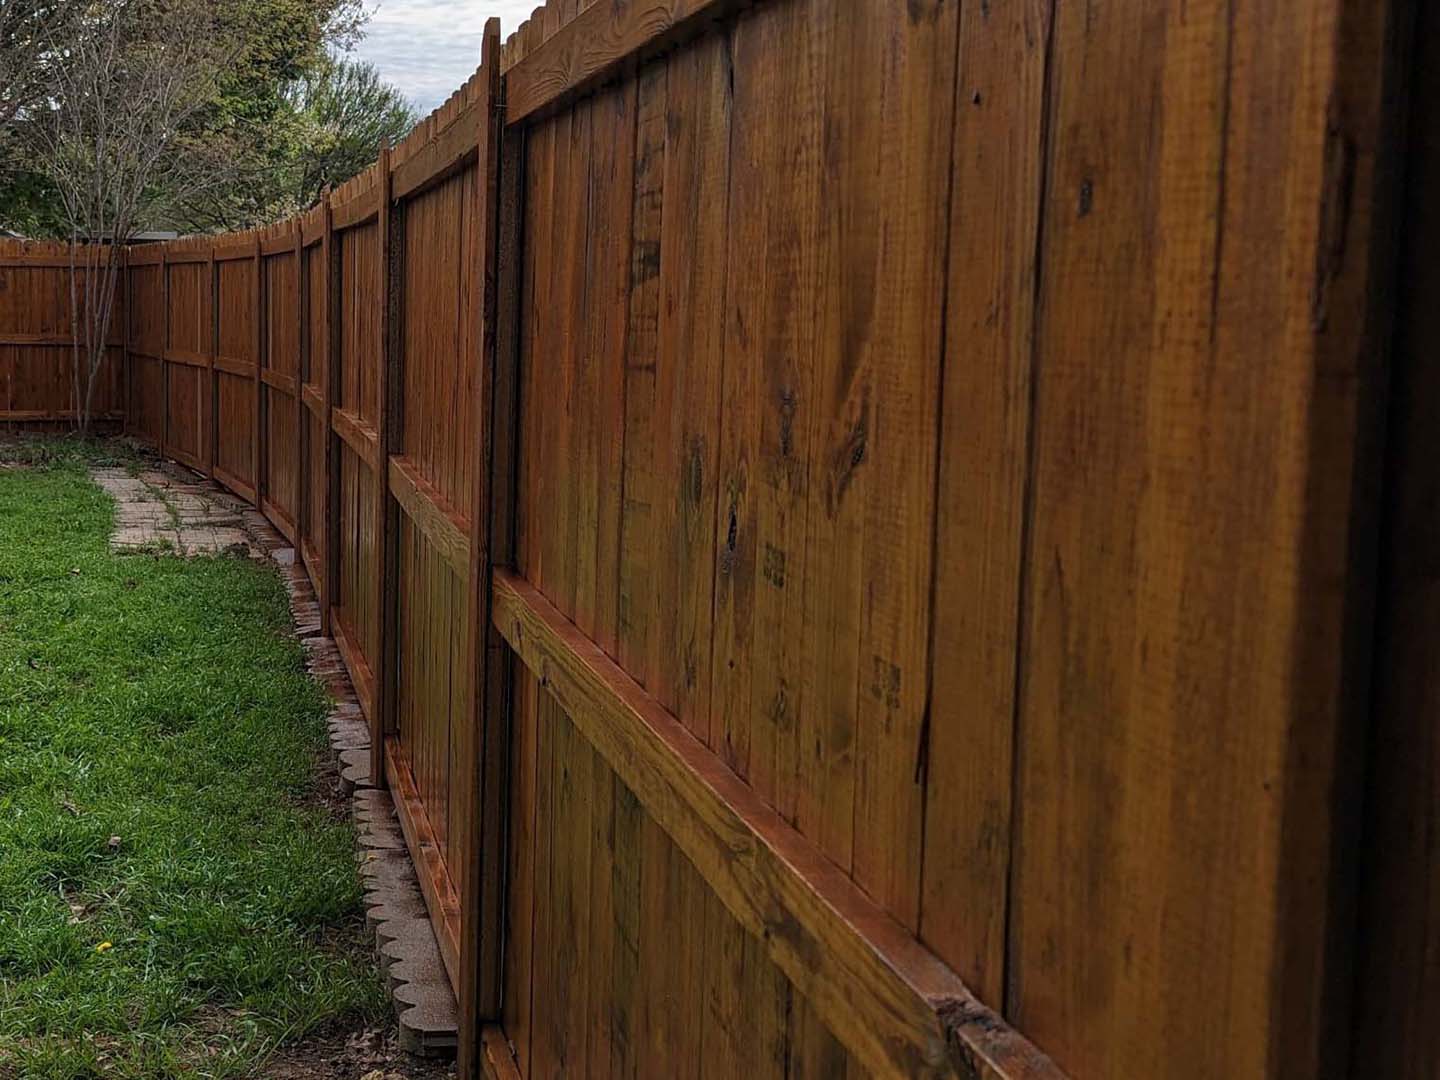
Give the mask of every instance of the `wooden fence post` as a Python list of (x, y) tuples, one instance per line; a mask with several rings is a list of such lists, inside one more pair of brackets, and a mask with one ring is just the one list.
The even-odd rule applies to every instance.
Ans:
[(338, 437), (333, 428), (333, 410), (338, 391), (340, 340), (340, 289), (339, 252), (334, 242), (332, 194), (328, 187), (324, 195), (322, 253), (322, 261), (325, 278), (325, 309), (323, 313), (323, 340), (325, 344), (325, 367), (322, 386), (323, 401), (322, 420), (325, 491), (322, 514), (323, 566), (320, 602), (322, 634), (330, 636), (332, 606), (339, 574), (339, 509), (340, 491)]
[[(509, 446), (497, 444), (496, 416), (503, 411), (508, 432), (515, 380), (498, 368), (496, 325), (499, 157), (503, 123), (499, 67), (500, 21), (493, 17), (485, 23), (477, 142), (476, 225), (479, 337), (479, 353), (469, 360), (478, 366), (474, 419), (478, 440), (471, 511), (470, 561), (467, 588), (467, 638), (470, 695), (464, 719), (461, 782), (451, 796), (461, 802), (458, 883), (460, 911), (458, 1075), (466, 1080), (479, 1078), (479, 1021), (498, 1018), (500, 1006), (504, 841), (504, 784), (508, 761), (503, 645), (491, 622), (491, 567), (494, 559), (509, 557), (508, 533), (496, 534), (496, 525), (509, 517), (510, 485), (496, 480), (494, 473), (509, 474)], [(514, 264), (506, 264), (505, 271), (513, 278)]]
[(402, 226), (392, 203), (392, 171), (389, 139), (381, 143), (378, 164), (379, 201), (378, 220), (380, 251), (379, 267), (380, 339), (376, 421), (377, 444), (373, 513), (375, 544), (374, 561), (374, 595), (377, 605), (375, 635), (371, 729), (371, 782), (378, 787), (385, 787), (385, 741), (395, 726), (394, 687), (391, 653), (393, 648), (395, 532), (390, 504), (388, 474), (392, 440), (401, 396), (394, 385), (399, 371), (397, 328), (400, 258), (397, 236)]
[(263, 426), (262, 355), (263, 347), (262, 312), (264, 303), (263, 288), (263, 264), (260, 234), (257, 230), (254, 235), (252, 289), (253, 302), (252, 315), (252, 334), (254, 367), (253, 376), (253, 403), (254, 437), (252, 445), (252, 476), (255, 507), (263, 512), (263, 490), (262, 471), (264, 458), (263, 449)]

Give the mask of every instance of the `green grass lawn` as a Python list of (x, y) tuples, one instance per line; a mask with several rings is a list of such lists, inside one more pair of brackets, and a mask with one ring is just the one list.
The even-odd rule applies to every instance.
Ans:
[(0, 1078), (262, 1076), (264, 1055), (278, 1043), (336, 1017), (377, 1017), (384, 1002), (363, 935), (351, 828), (313, 796), (315, 760), (324, 747), (324, 697), (304, 672), (300, 647), (289, 635), (284, 590), (272, 570), (235, 557), (190, 560), (109, 552), (112, 503), (86, 476), (85, 459), (104, 452), (63, 443), (34, 468), (0, 468)]

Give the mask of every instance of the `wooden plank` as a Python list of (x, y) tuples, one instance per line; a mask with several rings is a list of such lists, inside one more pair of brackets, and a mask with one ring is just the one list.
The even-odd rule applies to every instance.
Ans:
[(494, 620), (507, 641), (590, 742), (750, 934), (765, 939), (768, 954), (813, 1005), (823, 1020), (870, 1069), (914, 1075), (993, 1075), (999, 1077), (1060, 1077), (1052, 1064), (967, 991), (962, 982), (742, 782), (528, 583), (509, 571), (495, 571)]
[(303, 549), (309, 514), (310, 453), (310, 426), (302, 390), (309, 376), (311, 360), (310, 356), (309, 311), (310, 300), (309, 279), (301, 227), (301, 218), (297, 216), (293, 222), (293, 249), (295, 265), (297, 344), (298, 348), (295, 379), (290, 391), (294, 400), (295, 446), (295, 468), (293, 489), (295, 496), (296, 546)]
[(328, 186), (324, 196), (322, 254), (325, 279), (325, 302), (323, 316), (325, 355), (322, 383), (323, 402), (322, 419), (325, 490), (323, 503), (322, 546), (324, 569), (321, 576), (323, 591), (320, 600), (322, 633), (330, 633), (332, 614), (338, 593), (340, 574), (340, 438), (333, 427), (334, 403), (340, 392), (340, 362), (342, 337), (341, 314), (341, 250), (334, 237), (331, 193)]
[(466, 579), (471, 571), (471, 521), (457, 511), (420, 473), (417, 467), (406, 457), (393, 455), (390, 459), (389, 476), (391, 492), (399, 506), (459, 577)]
[(592, 3), (507, 71), (508, 94), (507, 123), (515, 124), (606, 78), (623, 65), (634, 65), (646, 57), (663, 51), (744, 6), (735, 0), (612, 0), (606, 3)]
[(169, 368), (163, 357), (169, 350), (170, 333), (169, 316), (170, 307), (169, 298), (169, 275), (167, 263), (168, 245), (161, 248), (159, 269), (161, 284), (161, 305), (160, 309), (161, 331), (160, 349), (161, 427), (159, 446), (162, 455), (169, 454), (170, 408), (169, 379)]
[(204, 438), (207, 473), (213, 479), (219, 452), (220, 409), (219, 398), (219, 375), (216, 370), (219, 350), (219, 277), (214, 255), (215, 248), (213, 242), (207, 246), (205, 280), (208, 299), (207, 354), (207, 372), (205, 390), (206, 410)]
[(257, 502), (257, 496), (253, 485), (241, 478), (231, 473), (223, 467), (217, 464), (214, 470), (215, 479), (233, 492), (253, 505)]
[(378, 189), (373, 188), (344, 202), (333, 203), (331, 210), (332, 230), (343, 231), (367, 223), (377, 217), (381, 200)]
[(452, 176), (476, 159), (480, 124), (491, 116), (483, 98), (478, 98), (466, 106), (454, 119), (413, 154), (395, 166), (393, 173), (393, 197), (398, 200), (411, 199)]
[(394, 205), (391, 192), (392, 170), (391, 150), (388, 138), (382, 141), (377, 164), (379, 171), (379, 249), (377, 292), (381, 346), (377, 353), (376, 457), (373, 467), (373, 504), (370, 510), (375, 540), (374, 561), (369, 570), (376, 605), (374, 635), (375, 708), (371, 716), (371, 782), (385, 787), (384, 741), (395, 733), (394, 627), (397, 599), (397, 527), (390, 497), (388, 464), (393, 446), (404, 445), (399, 439), (403, 353), (403, 231), (403, 210)]
[(368, 718), (374, 716), (374, 678), (372, 670), (358, 646), (355, 628), (350, 625), (343, 610), (337, 608), (332, 613), (332, 627), (335, 643), (352, 681), (363, 713)]
[(0, 346), (52, 347), (62, 347), (71, 348), (75, 343), (73, 337), (68, 334), (38, 333), (8, 333), (0, 332)]
[(130, 271), (132, 251), (127, 246), (123, 263), (123, 333), (122, 374), (123, 378), (122, 407), (124, 414), (122, 425), (122, 434), (132, 434), (130, 419), (134, 411), (131, 344), (132, 344), (132, 314), (133, 275)]
[(415, 865), (417, 879), (435, 930), (442, 960), (453, 985), (458, 968), (459, 928), (461, 913), (458, 895), (450, 878), (443, 855), (443, 845), (438, 841), (423, 799), (417, 788), (413, 771), (402, 744), (396, 738), (387, 738), (385, 747), (387, 780), (408, 850)]
[(730, 170), (730, 47), (722, 36), (711, 36), (668, 58), (666, 93), (667, 128), (660, 231), (658, 341), (650, 446), (627, 447), (627, 453), (649, 453), (655, 496), (650, 509), (649, 559), (654, 574), (648, 658), (641, 674), (649, 691), (703, 741), (709, 743), (712, 708), (711, 650), (721, 405), (721, 370), (724, 356), (726, 208)]
[(1050, 38), (1048, 5), (1035, 10), (1012, 5), (985, 12), (967, 6), (960, 13), (960, 49), (950, 249), (937, 507), (935, 584), (921, 937), (990, 1006), (1003, 1005), (1006, 895), (1010, 851), (1011, 791), (1023, 519), (1029, 431), (1037, 236), (1043, 169), (1044, 86)]
[[(0, 421), (11, 422), (56, 422), (77, 420), (79, 413), (75, 410), (19, 409), (15, 410), (0, 410)], [(124, 419), (124, 414), (118, 410), (114, 410), (93, 414), (93, 419), (111, 421)]]
[(261, 381), (267, 386), (293, 398), (296, 393), (297, 381), (294, 375), (268, 368), (264, 368), (261, 372)]
[(872, 16), (871, 33), (893, 44), (888, 62), (865, 61), (861, 69), (879, 68), (875, 96), (864, 105), (883, 119), (876, 167), (858, 199), (873, 215), (867, 225), (873, 245), (874, 320), (858, 357), (872, 396), (863, 450), (868, 479), (860, 569), (865, 589), (860, 615), (860, 690), (856, 734), (855, 819), (865, 824), (855, 835), (853, 872), (861, 886), (912, 931), (918, 924), (923, 815), (933, 519), (939, 415), (939, 386), (953, 95), (936, 98), (935, 87), (954, 87), (957, 5), (932, 9), (929, 20), (916, 20), (896, 6), (885, 6)]
[(167, 349), (162, 359), (167, 363), (177, 365), (201, 369), (206, 369), (210, 367), (208, 354), (190, 352), (185, 350)]
[(305, 407), (313, 416), (323, 419), (326, 411), (326, 397), (323, 387), (323, 382), (319, 387), (306, 383), (301, 387), (301, 399)]
[(285, 538), (294, 546), (297, 542), (297, 527), (295, 518), (284, 508), (270, 498), (266, 497), (261, 499), (260, 508), (264, 514), (276, 527)]
[(262, 372), (265, 366), (263, 259), (258, 232), (253, 239), (252, 305), (253, 391), (253, 420), (251, 464), (254, 487), (258, 497), (263, 498), (266, 488), (263, 471), (265, 456), (264, 394), (262, 388)]
[[(482, 44), (476, 126), (477, 177), (474, 209), (474, 278), (478, 292), (476, 309), (463, 315), (474, 320), (475, 405), (473, 415), (477, 440), (471, 497), (471, 528), (467, 545), (468, 567), (456, 573), (466, 580), (462, 664), (468, 696), (462, 706), (454, 760), (452, 794), (460, 827), (454, 864), (463, 912), (457, 997), (462, 1014), (456, 1067), (460, 1077), (475, 1076), (476, 1037), (473, 1030), (480, 1018), (498, 1018), (501, 1011), (504, 930), (505, 816), (509, 760), (505, 661), (491, 617), (489, 579), (494, 559), (511, 559), (510, 536), (494, 537), (497, 516), (494, 499), (513, 500), (513, 447), (495, 444), (496, 412), (515, 410), (513, 358), (499, 355), (496, 320), (500, 248), (500, 213), (508, 213), (513, 228), (518, 207), (512, 198), (501, 203), (500, 170), (502, 107), (499, 61), (500, 22), (493, 17), (486, 22)], [(514, 260), (504, 268), (511, 277), (520, 269)], [(497, 481), (497, 468), (507, 475)]]
[(354, 451), (361, 461), (373, 470), (378, 470), (380, 458), (379, 437), (375, 428), (364, 420), (353, 410), (332, 406), (331, 412), (333, 432)]
[(666, 65), (657, 63), (641, 71), (637, 77), (635, 170), (625, 356), (623, 492), (619, 562), (618, 659), (627, 670), (645, 671), (650, 653), (652, 601), (655, 586), (651, 561), (654, 540), (653, 503), (662, 497), (655, 489), (652, 460), (660, 289), (661, 225), (663, 214), (666, 138)]
[(256, 378), (257, 366), (252, 362), (224, 356), (216, 355), (211, 366), (216, 371), (234, 375), (252, 381)]
[(1026, 553), (1006, 1013), (1075, 1075), (1155, 1075), (1182, 1061), (1191, 1075), (1325, 1075), (1345, 1059), (1348, 1030), (1333, 1010), (1350, 994), (1348, 850), (1357, 808), (1355, 687), (1366, 685), (1368, 503), (1377, 486), (1366, 456), (1374, 445), (1369, 402), (1384, 368), (1373, 324), (1376, 210), (1381, 78), (1373, 29), (1389, 6), (1329, 0), (1299, 10), (1210, 3), (1176, 7), (1057, 5), (1047, 80), (1049, 145), (1036, 335), (1038, 356)]
[(499, 1025), (486, 1024), (481, 1027), (480, 1038), (480, 1059), (486, 1080), (521, 1080), (521, 1075), (518, 1069), (506, 1034)]

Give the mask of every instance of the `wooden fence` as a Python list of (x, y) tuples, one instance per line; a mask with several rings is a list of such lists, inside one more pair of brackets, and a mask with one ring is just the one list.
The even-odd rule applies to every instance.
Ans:
[[(0, 432), (51, 429), (71, 424), (76, 417), (74, 367), (77, 355), (71, 304), (71, 281), (83, 291), (84, 261), (72, 275), (72, 255), (69, 245), (0, 239)], [(115, 429), (123, 413), (122, 365), (119, 358), (125, 335), (122, 288), (109, 338), (110, 348), (99, 375), (91, 411), (100, 429)], [(82, 344), (79, 363), (85, 364)]]
[[(130, 261), (129, 430), (255, 501), (298, 545), (376, 735), (373, 768), (394, 793), (463, 1014), (461, 1073), (806, 1076), (867, 1072), (1005, 1077), (1367, 1075), (1378, 1056), (1420, 1075), (1440, 1004), (1429, 959), (1402, 988), (1356, 957), (1358, 940), (1397, 953), (1426, 928), (1427, 906), (1390, 904), (1407, 879), (1387, 862), (1357, 906), (1362, 856), (1434, 813), (1435, 757), (1372, 759), (1368, 789), (1412, 792), (1364, 807), (1377, 545), (1390, 520), (1380, 493), (1401, 114), (1410, 37), (1407, 5), (1351, 0), (1266, 5), (838, 0), (550, 0), (502, 47), (492, 21), (477, 75), (412, 136), (304, 216), (260, 232), (135, 251)], [(1416, 658), (1382, 657), (1387, 698), (1417, 713)], [(1434, 456), (1391, 448), (1409, 475), (1436, 476)]]

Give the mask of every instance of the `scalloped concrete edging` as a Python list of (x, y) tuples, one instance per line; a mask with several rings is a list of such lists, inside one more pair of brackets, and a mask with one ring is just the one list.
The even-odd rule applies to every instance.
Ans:
[(117, 527), (111, 546), (144, 550), (163, 543), (182, 555), (233, 551), (272, 561), (279, 567), (308, 671), (325, 689), (333, 702), (326, 723), (343, 793), (350, 798), (367, 925), (375, 935), (377, 953), (397, 1015), (401, 1047), (410, 1053), (431, 1057), (452, 1057), (456, 1049), (458, 1008), (389, 794), (372, 786), (369, 772), (370, 732), (334, 640), (321, 635), (319, 605), (294, 548), (263, 515), (204, 478), (166, 461), (132, 476), (123, 469), (94, 469), (93, 478), (117, 499)]

